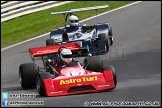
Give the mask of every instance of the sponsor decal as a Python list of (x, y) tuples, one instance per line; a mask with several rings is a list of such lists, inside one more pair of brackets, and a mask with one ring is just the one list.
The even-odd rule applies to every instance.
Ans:
[(64, 91), (57, 91), (55, 92), (51, 92), (51, 94), (60, 93)]
[(58, 50), (55, 49), (51, 49), (53, 50), (47, 50), (37, 51), (37, 54), (46, 53), (54, 52)]
[(74, 83), (87, 82), (98, 80), (98, 77), (96, 76), (92, 76), (94, 77), (84, 77), (72, 79), (62, 80), (60, 80), (60, 85), (70, 84)]
[(98, 85), (98, 87), (106, 87), (111, 85)]
[[(58, 50), (56, 47), (55, 49), (51, 49), (47, 50), (49, 49), (45, 50), (39, 50), (35, 53), (37, 54), (48, 53), (54, 52), (57, 52)], [(72, 49), (74, 47), (68, 47), (66, 48)], [(61, 46), (60, 45), (60, 47), (61, 47)]]

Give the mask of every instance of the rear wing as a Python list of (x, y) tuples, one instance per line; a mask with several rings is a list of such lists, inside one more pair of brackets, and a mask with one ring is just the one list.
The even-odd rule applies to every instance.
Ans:
[(29, 48), (29, 54), (32, 60), (34, 61), (34, 57), (39, 57), (51, 54), (56, 54), (58, 51), (60, 47), (64, 46), (71, 50), (71, 51), (75, 51), (80, 50), (80, 45), (75, 42), (73, 43), (67, 43), (58, 45), (48, 46), (33, 48)]
[(82, 8), (74, 9), (62, 11), (51, 12), (52, 15), (60, 14), (71, 13), (85, 11), (92, 10), (96, 10), (101, 9), (108, 8), (108, 5), (105, 5), (101, 6), (90, 7)]
[[(70, 15), (74, 14), (75, 16), (74, 12), (78, 12), (85, 11), (94, 10), (98, 11), (96, 10), (101, 9), (108, 8), (108, 5), (101, 5), (103, 6), (98, 6), (90, 7), (82, 8), (72, 9), (68, 10), (60, 11), (51, 12), (52, 15), (60, 14), (64, 14), (65, 19), (64, 22), (65, 27), (66, 27), (66, 23), (68, 15)], [(97, 18), (97, 14), (96, 12), (96, 16)], [(66, 16), (65, 17), (65, 15), (66, 15)]]

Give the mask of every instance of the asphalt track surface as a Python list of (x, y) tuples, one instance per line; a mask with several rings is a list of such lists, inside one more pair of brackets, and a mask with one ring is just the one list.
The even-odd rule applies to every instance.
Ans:
[[(108, 64), (113, 65), (116, 71), (118, 81), (117, 86), (114, 90), (93, 93), (89, 93), (76, 95), (63, 96), (55, 97), (40, 97), (36, 90), (36, 89), (23, 90), (19, 83), (18, 72), (18, 68), (21, 63), (32, 62), (28, 54), (28, 48), (33, 47), (39, 47), (45, 45), (45, 40), (50, 36), (45, 36), (41, 38), (19, 45), (3, 51), (1, 51), (1, 92), (9, 92), (9, 94), (17, 94), (22, 93), (29, 94), (33, 93), (36, 94), (36, 98), (9, 98), (8, 101), (44, 101), (44, 106), (49, 107), (51, 106), (56, 107), (83, 107), (86, 101), (90, 103), (94, 101), (108, 102), (146, 102), (146, 104), (150, 104), (154, 102), (159, 102), (161, 107), (161, 1), (145, 1), (113, 12), (101, 16), (97, 18), (98, 22), (105, 22), (109, 21), (113, 29), (114, 43), (109, 52), (103, 55), (99, 55), (103, 60), (104, 64)], [(96, 23), (96, 19), (92, 19), (85, 22), (88, 26), (89, 25)], [(82, 58), (78, 59), (83, 62)], [(15, 107), (19, 107), (20, 106), (15, 105)]]

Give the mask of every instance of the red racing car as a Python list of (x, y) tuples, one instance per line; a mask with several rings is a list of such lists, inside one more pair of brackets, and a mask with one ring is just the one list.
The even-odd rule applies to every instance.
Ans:
[[(76, 43), (67, 43), (65, 44), (58, 45), (52, 46), (48, 46), (36, 48), (31, 48), (29, 49), (29, 53), (31, 57), (34, 62), (21, 64), (19, 68), (19, 77), (22, 88), (26, 89), (37, 88), (38, 92), (41, 96), (55, 96), (66, 95), (83, 93), (88, 92), (93, 92), (102, 90), (113, 89), (115, 88), (117, 84), (117, 80), (116, 76), (115, 71), (112, 65), (103, 65), (103, 62), (101, 58), (89, 55), (85, 57), (83, 64), (73, 58), (74, 53), (75, 55), (75, 51), (81, 51), (80, 47), (81, 46)], [(44, 66), (40, 67), (36, 65), (35, 60), (36, 57), (40, 57), (42, 59), (43, 63)]]

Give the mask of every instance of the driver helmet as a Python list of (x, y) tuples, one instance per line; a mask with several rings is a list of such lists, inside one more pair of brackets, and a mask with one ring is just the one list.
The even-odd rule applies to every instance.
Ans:
[(60, 56), (61, 60), (65, 62), (66, 63), (70, 63), (72, 60), (72, 54), (71, 50), (67, 49), (62, 49), (60, 53)]
[(72, 26), (78, 26), (78, 20), (77, 16), (73, 15), (72, 14), (69, 18), (69, 25)]

